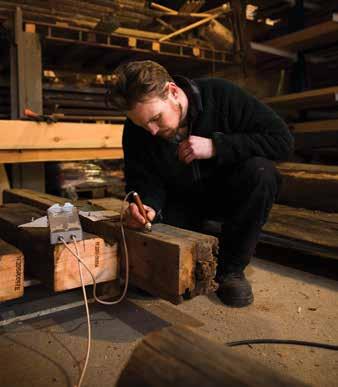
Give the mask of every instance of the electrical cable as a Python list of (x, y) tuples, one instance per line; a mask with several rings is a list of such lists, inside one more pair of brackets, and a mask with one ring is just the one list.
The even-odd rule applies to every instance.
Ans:
[(259, 344), (280, 344), (293, 345), (313, 347), (337, 351), (338, 349), (338, 345), (334, 345), (323, 343), (306, 341), (282, 339), (248, 339), (250, 340), (246, 340), (230, 342), (226, 343), (227, 346), (232, 347), (244, 345)]
[[(87, 296), (83, 278), (82, 267), (80, 261), (81, 260), (78, 260), (78, 264), (81, 282), (81, 283), (85, 304), (87, 319), (88, 332), (87, 349), (85, 363), (82, 370), (78, 383), (75, 387), (81, 387), (82, 383), (87, 367), (89, 360), (91, 345), (91, 326), (89, 309)], [(79, 256), (79, 252), (75, 237), (72, 238), (74, 242), (77, 255)]]
[(128, 198), (134, 191), (130, 191), (125, 197), (121, 205), (120, 218), (120, 224), (123, 247), (124, 254), (125, 258), (125, 281), (123, 291), (120, 297), (116, 300), (111, 302), (100, 300), (96, 295), (96, 287), (97, 283), (93, 274), (84, 261), (81, 259), (76, 238), (73, 234), (72, 238), (75, 248), (75, 252), (70, 248), (63, 237), (60, 238), (60, 242), (62, 242), (66, 248), (66, 249), (70, 251), (73, 256), (77, 258), (81, 283), (86, 311), (88, 328), (88, 333), (87, 350), (85, 362), (80, 375), (78, 383), (75, 387), (81, 387), (84, 376), (88, 365), (90, 353), (91, 345), (91, 331), (90, 316), (86, 291), (83, 279), (82, 266), (83, 265), (90, 275), (92, 279), (93, 283), (93, 293), (94, 299), (98, 302), (102, 304), (108, 305), (112, 305), (116, 304), (120, 302), (124, 299), (128, 289), (129, 279), (129, 259), (128, 252), (124, 230), (123, 223), (123, 217), (125, 210), (124, 206)]

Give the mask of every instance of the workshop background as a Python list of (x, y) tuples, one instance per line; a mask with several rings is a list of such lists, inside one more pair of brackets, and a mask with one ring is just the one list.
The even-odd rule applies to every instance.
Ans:
[[(117, 282), (124, 279), (125, 270), (118, 224), (121, 202), (124, 197), (123, 153), (121, 142), (124, 114), (107, 107), (104, 91), (115, 67), (124, 61), (151, 59), (164, 65), (170, 73), (191, 77), (221, 77), (236, 83), (268, 105), (285, 119), (295, 139), (295, 149), (289, 160), (277, 165), (283, 177), (282, 191), (265, 226), (252, 265), (246, 270), (256, 295), (254, 304), (242, 310), (224, 307), (212, 293), (213, 279), (205, 268), (213, 265), (218, 224), (210, 222), (210, 236), (160, 229), (156, 241), (147, 236), (128, 233), (131, 261), (131, 284), (126, 299), (117, 305), (105, 306), (93, 302), (90, 275), (85, 275), (92, 322), (92, 350), (83, 386), (133, 386), (132, 375), (143, 385), (164, 386), (175, 383), (176, 374), (163, 365), (174, 361), (189, 386), (194, 385), (191, 369), (211, 385), (234, 385), (227, 378), (229, 360), (222, 351), (228, 341), (267, 338), (302, 340), (338, 345), (338, 339), (338, 27), (338, 0), (232, 0), (228, 3), (216, 0), (147, 1), (143, 0), (20, 0), (0, 1), (0, 386), (70, 386), (76, 383), (84, 363), (87, 345), (87, 325), (76, 261), (66, 249), (50, 247), (46, 230), (40, 227), (22, 229), (17, 226), (44, 216), (49, 205), (70, 201), (84, 212), (94, 209), (114, 211), (116, 218), (92, 222), (82, 218), (86, 238), (80, 248), (100, 284), (98, 293), (117, 296)], [(338, 386), (338, 355), (335, 351), (309, 347), (261, 344), (231, 348), (231, 352), (262, 365), (283, 378), (294, 378), (287, 385)], [(186, 335), (186, 348), (197, 350), (187, 366), (183, 358), (175, 357), (177, 338)], [(240, 376), (249, 386), (257, 383), (246, 368)], [(187, 279), (179, 268), (183, 261), (193, 275)], [(165, 270), (166, 264), (173, 271), (176, 282), (169, 280)], [(155, 347), (170, 326), (175, 334), (166, 333), (163, 346)], [(143, 384), (142, 368), (154, 383)], [(147, 338), (154, 353), (141, 348)], [(198, 250), (203, 248), (207, 256), (200, 260)], [(196, 267), (202, 267), (202, 279), (195, 274)], [(148, 371), (161, 361), (158, 373)], [(268, 376), (260, 385), (272, 385)], [(159, 256), (158, 245), (166, 252)], [(208, 339), (199, 341), (194, 334)]]

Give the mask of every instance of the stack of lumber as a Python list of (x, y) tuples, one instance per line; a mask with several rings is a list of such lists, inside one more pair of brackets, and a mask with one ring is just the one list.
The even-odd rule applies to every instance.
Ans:
[[(130, 279), (132, 284), (154, 295), (175, 303), (181, 303), (184, 299), (214, 291), (216, 287), (214, 280), (217, 265), (215, 256), (218, 248), (218, 239), (212, 236), (180, 229), (162, 224), (154, 225), (153, 231), (149, 233), (125, 229), (130, 263)], [(56, 291), (79, 286), (77, 263), (70, 265), (73, 258), (66, 253), (63, 246), (50, 246), (48, 242), (48, 229), (19, 229), (18, 225), (29, 221), (44, 214), (47, 208), (56, 203), (63, 204), (67, 199), (28, 190), (14, 190), (4, 191), (4, 206), (0, 207), (0, 237), (21, 249), (25, 257), (27, 268), (31, 274)], [(124, 262), (121, 251), (116, 252), (116, 245), (121, 239), (121, 232), (119, 223), (112, 221), (101, 221), (95, 222), (80, 216), (83, 230), (89, 234), (83, 243), (83, 247), (80, 252), (87, 260), (89, 266), (93, 268), (97, 262), (96, 254), (100, 251), (99, 267), (95, 273), (103, 282), (117, 277), (118, 273), (117, 268), (121, 266), (122, 276), (124, 271)], [(121, 200), (110, 198), (98, 205), (89, 207), (87, 202), (86, 210), (105, 209), (114, 209), (120, 212)], [(65, 284), (66, 277), (71, 285)], [(71, 270), (66, 276), (65, 270)]]
[[(6, 204), (0, 207), (0, 222), (1, 238), (14, 246), (21, 251), (25, 258), (25, 271), (39, 280), (56, 292), (76, 288), (81, 286), (77, 261), (63, 244), (51, 245), (49, 231), (48, 227), (36, 227), (28, 228), (19, 226), (29, 222), (33, 219), (37, 219), (46, 215), (45, 211), (20, 203)], [(112, 240), (110, 244), (105, 243), (103, 239), (91, 234), (85, 233), (83, 241), (78, 244), (79, 252), (81, 257), (99, 282), (112, 280), (117, 278), (118, 274), (118, 265), (117, 242)], [(89, 273), (84, 271), (84, 281), (86, 285), (92, 282)]]

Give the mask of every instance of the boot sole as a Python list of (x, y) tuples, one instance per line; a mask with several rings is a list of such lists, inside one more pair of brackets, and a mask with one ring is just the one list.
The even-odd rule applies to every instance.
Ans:
[(223, 297), (218, 296), (218, 297), (223, 304), (230, 307), (239, 308), (243, 307), (248, 306), (253, 303), (254, 299), (253, 293), (250, 297), (244, 298), (236, 298), (226, 299)]

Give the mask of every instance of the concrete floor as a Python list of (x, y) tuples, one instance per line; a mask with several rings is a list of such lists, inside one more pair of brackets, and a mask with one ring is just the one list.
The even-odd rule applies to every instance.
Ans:
[[(91, 358), (83, 386), (113, 386), (133, 349), (144, 335), (172, 324), (181, 323), (195, 327), (197, 331), (220, 343), (250, 338), (287, 338), (338, 344), (338, 282), (333, 280), (256, 258), (246, 272), (253, 285), (256, 300), (250, 307), (242, 309), (225, 308), (215, 296), (201, 296), (177, 306), (172, 305), (162, 300), (143, 296), (130, 292), (126, 301), (116, 306), (91, 305), (93, 337)], [(83, 361), (86, 350), (87, 330), (84, 307), (74, 309), (20, 323), (9, 325), (0, 329), (0, 387), (74, 386), (79, 375), (79, 361)], [(314, 386), (338, 386), (338, 352), (302, 347), (275, 345), (258, 345), (234, 348), (233, 350), (253, 358), (273, 368)], [(81, 299), (80, 292), (69, 292), (48, 300), (30, 301), (24, 305), (32, 310), (41, 302), (50, 307), (54, 303)]]

